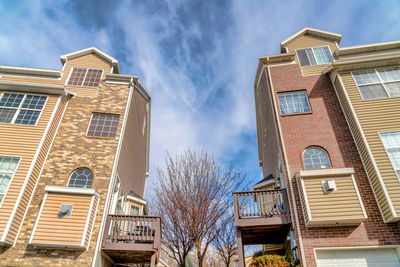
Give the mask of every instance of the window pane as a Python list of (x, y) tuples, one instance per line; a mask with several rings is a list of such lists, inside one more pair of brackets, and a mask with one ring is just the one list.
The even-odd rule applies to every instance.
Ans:
[(0, 107), (9, 107), (18, 108), (24, 96), (23, 94), (16, 94), (4, 93), (2, 98), (1, 99), (0, 103)]
[(363, 97), (363, 99), (367, 100), (368, 99), (372, 99), (387, 98), (388, 96), (386, 92), (381, 84), (377, 84), (375, 85), (369, 85), (359, 86), (359, 89)]
[(390, 83), (385, 83), (385, 86), (387, 90), (389, 93), (390, 97), (395, 97), (400, 96), (400, 82), (392, 82)]
[(400, 147), (396, 148), (394, 148), (388, 149), (388, 154), (395, 169), (400, 170)]
[(22, 110), (20, 110), (20, 112), (18, 115), (17, 119), (15, 120), (15, 124), (28, 125), (35, 125), (38, 118), (40, 114), (40, 111)]
[(93, 180), (93, 173), (90, 169), (86, 168), (79, 168), (72, 173), (69, 180), (68, 187), (90, 188), (91, 188)]
[(393, 68), (388, 68), (377, 70), (381, 78), (384, 82), (396, 81), (400, 81), (400, 68), (398, 67), (391, 67)]
[(290, 114), (297, 113), (310, 112), (311, 110), (310, 106), (309, 105), (307, 96), (305, 91), (296, 91), (298, 92), (282, 93), (278, 94), (279, 103), (281, 111), (281, 114)]
[(329, 63), (333, 61), (333, 59), (330, 52), (329, 48), (325, 46), (326, 47), (321, 47), (313, 48), (313, 51), (315, 55), (317, 63), (320, 64), (325, 64)]
[(96, 87), (98, 86), (102, 73), (102, 70), (89, 69), (86, 76), (85, 80), (83, 84), (83, 86)]
[(22, 108), (31, 109), (42, 110), (43, 107), (47, 98), (48, 97), (43, 96), (29, 95), (27, 95), (22, 106)]
[(5, 193), (11, 180), (11, 174), (0, 173), (0, 193), (3, 194)]
[(308, 148), (304, 151), (303, 158), (306, 170), (307, 169), (331, 168), (331, 166), (328, 154), (323, 150), (321, 148), (315, 147), (312, 147)]
[(306, 49), (301, 49), (303, 50), (297, 50), (298, 57), (300, 62), (301, 66), (309, 66), (310, 64), (310, 62), (307, 55)]
[(12, 120), (17, 110), (18, 109), (1, 108), (0, 109), (0, 123), (11, 123)]
[(313, 65), (317, 65), (317, 64), (316, 60), (312, 51), (312, 49), (306, 49), (307, 54), (310, 61), (310, 64)]
[(90, 123), (87, 135), (89, 136), (110, 137), (115, 137), (118, 125), (119, 119), (119, 115), (113, 114), (112, 114), (93, 113), (91, 123)]
[(69, 85), (82, 86), (83, 80), (85, 76), (87, 69), (85, 68), (74, 68), (69, 79), (68, 84)]
[(386, 148), (393, 148), (400, 147), (400, 132), (391, 132), (387, 133), (381, 133), (380, 136), (385, 147)]
[(362, 71), (353, 73), (353, 75), (357, 85), (362, 85), (374, 83), (380, 83), (380, 81), (375, 71), (373, 70), (369, 70), (367, 71)]

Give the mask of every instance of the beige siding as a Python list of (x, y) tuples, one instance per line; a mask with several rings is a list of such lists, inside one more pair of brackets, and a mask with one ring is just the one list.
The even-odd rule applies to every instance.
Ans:
[[(90, 205), (92, 196), (88, 195), (66, 194), (48, 193), (46, 200), (43, 204), (42, 211), (38, 220), (35, 232), (33, 234), (32, 243), (58, 244), (75, 245), (80, 246), (85, 228), (87, 216), (89, 216)], [(72, 215), (69, 217), (58, 218), (58, 214), (61, 204), (73, 204)]]
[(119, 160), (117, 168), (118, 174), (121, 184), (122, 190), (127, 194), (131, 190), (143, 197), (146, 178), (146, 163), (147, 155), (146, 157), (147, 141), (147, 127), (145, 127), (143, 133), (143, 126), (145, 118), (146, 120), (146, 124), (150, 122), (147, 119), (147, 115), (146, 106), (147, 102), (141, 94), (136, 90), (134, 90), (128, 115), (126, 127)]
[[(306, 34), (298, 37), (288, 43), (287, 46), (289, 52), (294, 52), (298, 49), (310, 48), (328, 45), (330, 49), (332, 54), (337, 48), (335, 42), (331, 40)], [(304, 76), (321, 74), (330, 64), (325, 64), (323, 65), (309, 66), (301, 67)], [(295, 58), (296, 63), (299, 63), (297, 54)]]
[[(342, 219), (353, 218), (363, 218), (363, 212), (351, 177), (336, 177), (332, 179), (335, 181), (338, 191), (325, 194), (322, 189), (322, 182), (324, 179), (320, 178), (310, 178), (304, 179), (304, 184), (306, 191), (309, 206), (313, 221)], [(331, 178), (324, 178), (329, 179)]]
[(29, 177), (29, 181), (25, 190), (19, 206), (16, 212), (15, 218), (11, 224), (10, 231), (7, 237), (6, 241), (12, 242), (15, 238), (22, 221), (21, 220), (26, 210), (28, 204), (32, 195), (33, 190), (38, 180), (40, 172), (43, 166), (45, 159), (57, 130), (57, 128), (61, 120), (64, 109), (67, 103), (68, 99), (67, 97), (63, 97), (59, 105), (52, 122), (42, 147), (38, 155), (37, 161), (35, 163), (31, 176)]
[(399, 180), (396, 175), (383, 145), (379, 136), (379, 132), (394, 131), (400, 131), (400, 98), (394, 98), (371, 100), (363, 101), (350, 72), (345, 72), (340, 74), (348, 95), (368, 144), (374, 159), (366, 159), (370, 156), (366, 153), (363, 157), (366, 162), (370, 162), (375, 161), (390, 198), (392, 204), (398, 217), (393, 219), (391, 212), (388, 206), (389, 203), (385, 204), (386, 201), (378, 179), (378, 175), (371, 164), (366, 166), (368, 172), (375, 192), (380, 203), (386, 221), (399, 220), (400, 208), (400, 187)]
[(260, 82), (256, 91), (258, 95), (258, 108), (257, 112), (259, 117), (259, 127), (261, 142), (261, 153), (263, 164), (263, 177), (267, 177), (271, 172), (276, 179), (279, 175), (278, 162), (278, 158), (280, 153), (279, 149), (279, 145), (277, 141), (277, 131), (275, 125), (270, 95), (270, 91), (267, 87), (267, 80), (265, 72), (262, 75)]
[[(66, 62), (64, 68), (61, 79), (52, 79), (36, 78), (25, 76), (14, 76), (5, 74), (1, 77), (1, 81), (21, 82), (26, 83), (42, 84), (61, 85), (65, 84), (70, 74), (72, 67), (91, 68), (104, 70), (103, 74), (102, 79), (105, 79), (105, 74), (111, 72), (111, 64), (98, 56), (93, 53), (72, 59)], [(76, 92), (79, 96), (90, 97), (94, 97), (97, 92), (97, 88), (90, 87), (86, 87), (68, 86), (68, 88)]]
[[(58, 96), (49, 96), (38, 122), (36, 126), (28, 126), (5, 124), (1, 124), (0, 131), (0, 154), (5, 155), (20, 156), (21, 159), (2, 204), (0, 208), (0, 233), (2, 234), (7, 224), (21, 189), (24, 183), (35, 154), (49, 121), (58, 99)], [(21, 221), (25, 210), (24, 209), (17, 213), (14, 219), (19, 222)], [(18, 227), (14, 226), (9, 233), (11, 237), (15, 237)], [(31, 183), (26, 190), (30, 191), (33, 189)]]

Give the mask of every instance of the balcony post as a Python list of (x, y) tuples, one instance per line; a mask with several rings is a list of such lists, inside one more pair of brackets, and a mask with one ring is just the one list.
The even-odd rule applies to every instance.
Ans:
[(238, 197), (236, 193), (233, 193), (233, 197), (234, 209), (234, 214), (235, 224), (237, 225), (239, 221), (239, 212)]
[(105, 245), (108, 238), (109, 233), (110, 229), (111, 217), (110, 215), (107, 215), (106, 220), (105, 226), (103, 234), (103, 238), (102, 242), (103, 246)]
[(245, 267), (244, 254), (244, 250), (242, 240), (241, 232), (239, 228), (236, 228), (237, 238), (237, 246), (239, 261), (239, 267)]
[(158, 217), (156, 219), (156, 226), (154, 240), (154, 247), (155, 249), (159, 249), (161, 245), (161, 219), (162, 218)]
[(282, 188), (281, 194), (282, 192), (282, 197), (284, 208), (286, 214), (285, 215), (289, 216), (290, 214), (290, 206), (288, 198), (287, 190), (285, 187), (283, 190)]
[(157, 254), (156, 252), (152, 255), (151, 260), (150, 267), (155, 267)]

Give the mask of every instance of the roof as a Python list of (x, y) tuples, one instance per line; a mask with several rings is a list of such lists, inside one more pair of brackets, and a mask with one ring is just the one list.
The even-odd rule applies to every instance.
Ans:
[(342, 37), (340, 34), (330, 32), (306, 27), (308, 28), (304, 28), (296, 33), (285, 40), (281, 42), (281, 50), (284, 50), (285, 45), (294, 39), (299, 37), (300, 36), (310, 34), (308, 35), (312, 35), (329, 39), (337, 41), (338, 43), (339, 44)]
[(64, 55), (61, 56), (60, 59), (63, 65), (64, 65), (66, 61), (74, 58), (86, 55), (93, 53), (97, 55), (107, 61), (110, 62), (113, 67), (114, 71), (112, 72), (119, 74), (120, 72), (118, 61), (114, 58), (95, 47), (90, 47), (85, 49), (74, 52)]
[(255, 184), (255, 186), (263, 183), (274, 179), (273, 175), (271, 174), (266, 177), (262, 179), (262, 180)]
[(128, 196), (130, 196), (138, 198), (142, 200), (144, 200), (140, 195), (131, 190), (128, 194)]

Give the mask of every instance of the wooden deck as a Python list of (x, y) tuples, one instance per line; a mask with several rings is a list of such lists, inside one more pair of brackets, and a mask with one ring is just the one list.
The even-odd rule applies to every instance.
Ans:
[(156, 264), (158, 256), (158, 251), (161, 244), (161, 221), (159, 217), (147, 216), (125, 215), (108, 215), (105, 226), (102, 246), (102, 250), (113, 263), (117, 265), (142, 264), (151, 263), (152, 267)]
[(277, 190), (263, 190), (236, 192), (233, 193), (234, 207), (235, 223), (237, 231), (237, 238), (239, 257), (239, 262), (240, 266), (244, 266), (243, 245), (270, 244), (283, 244), (291, 227), (290, 210), (286, 189), (279, 189)]

